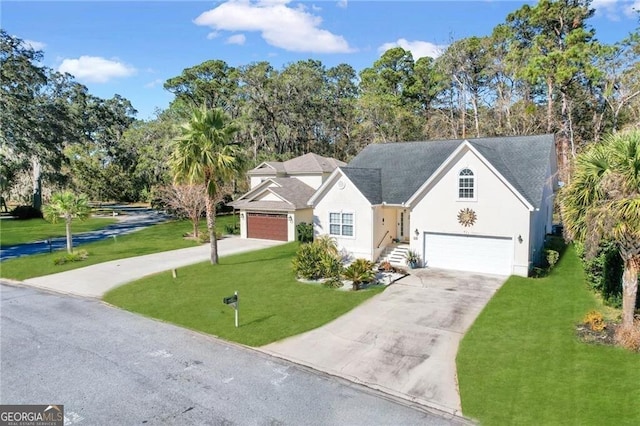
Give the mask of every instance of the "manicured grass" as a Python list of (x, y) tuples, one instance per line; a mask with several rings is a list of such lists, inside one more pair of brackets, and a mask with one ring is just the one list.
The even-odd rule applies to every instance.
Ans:
[[(89, 256), (85, 261), (68, 263), (61, 265), (54, 265), (54, 259), (64, 254), (64, 250), (48, 254), (26, 256), (1, 262), (0, 267), (0, 277), (10, 278), (19, 280), (61, 272), (112, 260), (183, 248), (197, 246), (197, 242), (183, 238), (182, 236), (192, 231), (191, 221), (173, 221), (167, 223), (163, 223), (126, 235), (119, 236), (115, 239), (109, 239), (94, 243), (86, 244), (76, 247), (88, 251)], [(217, 218), (216, 229), (224, 231), (224, 225), (233, 223), (238, 220), (236, 216), (221, 216)], [(200, 224), (200, 232), (206, 232), (206, 224), (203, 220)]]
[[(328, 289), (318, 285), (304, 284), (295, 280), (291, 265), (291, 261), (297, 247), (297, 242), (258, 251), (221, 258), (219, 265), (213, 266), (207, 262), (180, 269), (175, 280), (170, 272), (155, 275), (115, 289), (105, 295), (104, 300), (125, 309), (251, 346), (259, 346), (318, 327), (345, 313), (382, 290), (377, 288), (355, 292)], [(236, 329), (234, 325), (234, 309), (221, 303), (224, 297), (233, 295), (238, 290), (240, 302), (240, 327)]]
[[(0, 246), (7, 246), (26, 243), (46, 239), (53, 237), (61, 237), (66, 235), (65, 226), (64, 222), (60, 222), (53, 224), (42, 219), (21, 220), (9, 219), (2, 219), (0, 222)], [(73, 234), (99, 229), (116, 222), (116, 220), (111, 218), (92, 218), (82, 221), (74, 220), (71, 225)]]
[(602, 309), (586, 286), (581, 266), (573, 247), (569, 247), (559, 264), (549, 276), (541, 279), (511, 277), (489, 303), (462, 341), (457, 358), (458, 374), (463, 414), (478, 420), (484, 425), (565, 425), (640, 425), (640, 355), (619, 348), (581, 343), (575, 335), (575, 327), (590, 309)]

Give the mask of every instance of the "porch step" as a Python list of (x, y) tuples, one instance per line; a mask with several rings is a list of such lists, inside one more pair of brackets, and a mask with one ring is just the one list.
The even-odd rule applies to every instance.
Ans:
[(386, 247), (377, 261), (381, 262), (388, 261), (390, 264), (395, 265), (406, 266), (406, 256), (410, 248), (409, 244), (399, 243), (401, 244), (394, 244)]

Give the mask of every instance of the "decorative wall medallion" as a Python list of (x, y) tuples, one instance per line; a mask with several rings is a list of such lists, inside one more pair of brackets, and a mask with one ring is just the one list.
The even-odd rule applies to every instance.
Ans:
[(477, 215), (476, 215), (475, 211), (469, 208), (465, 208), (460, 210), (457, 217), (460, 224), (466, 227), (473, 226), (475, 223), (477, 219)]
[(345, 182), (343, 180), (339, 180), (337, 185), (338, 189), (342, 190), (343, 189), (345, 188)]

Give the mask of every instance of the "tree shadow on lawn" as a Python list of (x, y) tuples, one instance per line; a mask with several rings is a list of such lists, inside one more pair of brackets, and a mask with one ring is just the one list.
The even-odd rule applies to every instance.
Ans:
[(218, 265), (220, 266), (227, 266), (249, 264), (253, 264), (266, 262), (284, 259), (292, 259), (291, 253), (281, 253), (283, 254), (267, 257), (262, 257), (251, 259), (240, 259), (236, 260), (232, 259), (228, 260), (224, 259), (226, 260)]

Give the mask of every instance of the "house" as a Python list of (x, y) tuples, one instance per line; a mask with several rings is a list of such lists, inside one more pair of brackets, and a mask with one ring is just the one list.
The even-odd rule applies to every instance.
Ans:
[(248, 172), (250, 183), (250, 190), (245, 194), (230, 204), (236, 209), (240, 210), (240, 233), (242, 238), (257, 238), (288, 241), (296, 240), (296, 227), (300, 222), (313, 223), (313, 213), (308, 201), (315, 192), (337, 167), (347, 165), (343, 162), (311, 153), (282, 162), (264, 162)]
[(378, 144), (370, 144), (346, 166), (337, 167), (308, 200), (313, 210), (314, 234), (329, 234), (335, 238), (339, 247), (357, 257), (375, 260), (412, 249), (421, 256), (423, 266), (498, 274), (527, 276), (532, 267), (542, 257), (545, 235), (551, 232), (557, 166), (554, 135), (527, 136)]

